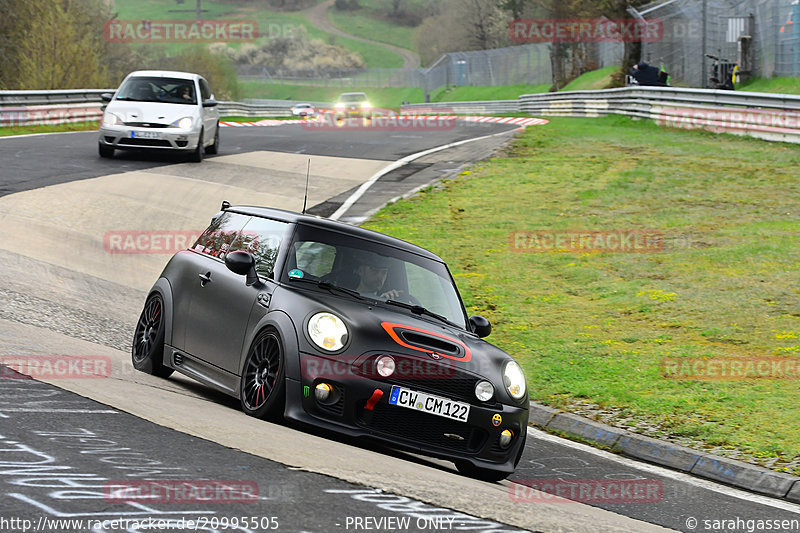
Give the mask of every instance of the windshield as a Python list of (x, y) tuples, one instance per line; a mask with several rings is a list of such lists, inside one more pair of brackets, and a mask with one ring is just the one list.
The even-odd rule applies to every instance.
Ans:
[(459, 327), (466, 327), (466, 318), (462, 303), (446, 266), (442, 263), (405, 251), (370, 241), (318, 228), (299, 225), (289, 249), (289, 253), (281, 280), (288, 283), (300, 279), (326, 282), (332, 285), (355, 291), (361, 296), (383, 302), (391, 300), (422, 307), (445, 318)]
[(368, 100), (367, 99), (366, 95), (362, 93), (356, 94), (344, 94), (339, 97), (339, 103), (356, 103)]
[(194, 105), (197, 103), (196, 93), (193, 80), (187, 79), (155, 77), (133, 77), (127, 79), (119, 89), (116, 96), (116, 100), (154, 102)]

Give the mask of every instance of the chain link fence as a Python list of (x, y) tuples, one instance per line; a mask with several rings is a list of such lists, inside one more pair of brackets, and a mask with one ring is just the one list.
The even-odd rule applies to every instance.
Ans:
[(642, 58), (649, 63), (663, 68), (671, 74), (671, 83), (695, 87), (709, 87), (715, 61), (711, 56), (730, 62), (737, 62), (742, 73), (764, 77), (780, 75), (798, 76), (798, 0), (662, 0), (630, 11), (635, 17), (653, 21), (660, 20), (664, 27), (663, 38), (656, 42), (643, 43)]
[[(419, 87), (428, 93), (447, 86), (494, 86), (524, 84), (533, 85), (552, 84), (551, 45), (547, 43), (536, 43), (496, 49), (459, 52), (444, 54), (428, 68), (370, 68), (359, 71), (315, 71), (271, 72), (267, 68), (256, 65), (242, 65), (236, 68), (241, 80), (259, 80), (271, 83), (344, 88), (395, 87)], [(589, 49), (586, 55), (593, 69), (621, 63), (623, 45), (619, 42), (583, 43)]]

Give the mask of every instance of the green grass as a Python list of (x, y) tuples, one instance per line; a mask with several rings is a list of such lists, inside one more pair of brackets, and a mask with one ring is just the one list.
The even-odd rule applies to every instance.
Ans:
[(0, 128), (0, 136), (8, 136), (28, 134), (41, 133), (67, 132), (74, 131), (86, 131), (97, 130), (100, 124), (96, 121), (92, 122), (83, 122), (66, 124), (52, 125), (42, 125), (20, 126), (6, 127)]
[(519, 85), (495, 86), (458, 86), (440, 90), (434, 93), (431, 98), (433, 102), (458, 101), (504, 100), (517, 99), (520, 95), (527, 94), (548, 92), (550, 84), (529, 85), (525, 84), (517, 84)]
[(795, 94), (800, 94), (800, 78), (792, 77), (777, 77), (773, 78), (753, 78), (747, 81), (736, 85), (737, 90), (772, 93)]
[(333, 24), (346, 33), (374, 41), (389, 44), (403, 48), (414, 50), (414, 38), (415, 28), (393, 24), (370, 16), (370, 12), (364, 9), (353, 11), (340, 11), (334, 8), (328, 11), (329, 18)]
[[(441, 254), (452, 270), (470, 314), (485, 315), (495, 326), (490, 340), (514, 355), (526, 370), (532, 399), (564, 409), (586, 401), (617, 413), (610, 422), (648, 424), (656, 436), (670, 436), (741, 451), (757, 457), (788, 459), (800, 456), (800, 391), (797, 380), (688, 381), (664, 378), (662, 358), (792, 357), (800, 361), (800, 290), (796, 281), (800, 263), (800, 187), (795, 170), (800, 164), (800, 147), (717, 134), (662, 129), (653, 123), (620, 117), (574, 119), (553, 117), (549, 125), (527, 128), (502, 157), (479, 163), (456, 179), (385, 208), (365, 226), (405, 239)], [(666, 243), (662, 251), (651, 253), (540, 253), (512, 251), (509, 239), (512, 232), (546, 230), (624, 230), (632, 227), (662, 231)]]
[[(231, 4), (210, 0), (204, 0), (201, 7), (210, 10), (202, 16), (208, 19), (229, 18), (239, 18), (258, 21), (261, 31), (278, 35), (286, 28), (296, 26), (304, 26), (311, 37), (342, 46), (351, 51), (359, 53), (369, 67), (393, 68), (402, 66), (402, 56), (385, 49), (351, 39), (335, 36), (312, 26), (304, 15), (296, 13), (269, 11), (262, 6)], [(161, 0), (116, 0), (115, 4), (119, 19), (144, 20), (194, 19), (194, 12), (179, 13), (169, 11), (176, 9), (188, 9), (195, 5), (192, 1), (181, 5)], [(176, 52), (191, 44), (177, 43), (160, 44), (168, 51)], [(154, 46), (150, 44), (132, 44), (141, 47)], [(258, 40), (264, 40), (270, 37), (263, 37)], [(231, 45), (237, 47), (238, 42)]]
[(248, 81), (240, 82), (243, 98), (253, 98), (299, 100), (318, 102), (328, 102), (332, 104), (341, 93), (348, 92), (362, 91), (367, 94), (372, 105), (376, 107), (398, 109), (403, 101), (416, 102), (424, 102), (424, 94), (422, 89), (403, 88), (362, 88), (318, 87), (298, 85), (269, 84), (260, 82)]
[(588, 72), (583, 74), (569, 83), (561, 90), (565, 91), (580, 90), (594, 90), (608, 88), (611, 81), (611, 76), (619, 70), (619, 66), (610, 66), (604, 68)]

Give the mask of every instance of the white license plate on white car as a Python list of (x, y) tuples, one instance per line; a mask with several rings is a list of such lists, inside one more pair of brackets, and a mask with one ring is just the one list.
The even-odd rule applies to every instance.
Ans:
[(394, 385), (392, 388), (389, 400), (390, 404), (440, 416), (463, 422), (467, 421), (470, 408), (469, 404), (448, 399), (422, 392), (417, 391)]
[(131, 131), (131, 138), (155, 139), (160, 139), (162, 135), (158, 132), (148, 131)]

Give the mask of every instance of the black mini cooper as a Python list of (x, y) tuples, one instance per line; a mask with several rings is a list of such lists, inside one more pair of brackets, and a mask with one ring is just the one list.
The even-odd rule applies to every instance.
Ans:
[(135, 331), (131, 356), (136, 369), (166, 378), (175, 370), (239, 399), (245, 414), (277, 420), (283, 417), (352, 436), (373, 438), (391, 446), (451, 460), (462, 473), (485, 480), (501, 480), (513, 472), (524, 448), (529, 409), (526, 382), (520, 366), (505, 352), (480, 339), (490, 334), (490, 322), (479, 316), (468, 317), (447, 265), (435, 254), (399, 239), (330, 220), (274, 209), (225, 204), (193, 246), (173, 256), (150, 292)]

